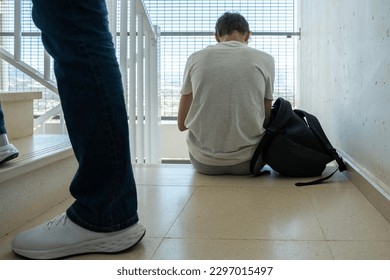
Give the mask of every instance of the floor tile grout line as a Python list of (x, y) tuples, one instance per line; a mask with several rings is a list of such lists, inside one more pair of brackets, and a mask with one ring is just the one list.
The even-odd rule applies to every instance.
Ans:
[(329, 251), (334, 261), (335, 257), (333, 251), (330, 246), (326, 235), (320, 220), (317, 209), (314, 205), (309, 193), (305, 190), (302, 191), (309, 202), (313, 210), (318, 224), (321, 230), (326, 246)]
[[(179, 217), (193, 196), (195, 192), (197, 189), (197, 187), (193, 187), (193, 190), (190, 196), (185, 203), (180, 211), (177, 215), (173, 222), (172, 222), (170, 226), (167, 230), (165, 234), (161, 239), (161, 240), (156, 248), (153, 253), (150, 259), (153, 260), (156, 254), (160, 248), (164, 241), (165, 240), (170, 238), (166, 236), (169, 233), (173, 226), (176, 222)], [(188, 186), (191, 187), (193, 186)]]
[(184, 205), (183, 206), (179, 213), (178, 213), (176, 217), (166, 232), (163, 238), (163, 239), (162, 243), (166, 238), (170, 238), (167, 236), (170, 231), (180, 216), (183, 212), (187, 205), (194, 195), (198, 188), (199, 187), (196, 187), (188, 186), (193, 188), (193, 190), (191, 194)]

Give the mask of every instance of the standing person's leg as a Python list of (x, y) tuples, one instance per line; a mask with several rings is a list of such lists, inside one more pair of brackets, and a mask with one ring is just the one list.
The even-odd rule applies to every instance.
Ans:
[[(33, 20), (42, 33), (42, 42), (53, 58), (59, 92), (69, 135), (79, 167), (70, 187), (70, 192), (76, 200), (64, 215), (57, 217), (46, 225), (42, 225), (16, 237), (12, 244), (15, 252), (31, 258), (53, 258), (74, 254), (94, 252), (115, 252), (131, 247), (143, 237), (145, 230), (138, 222), (136, 187), (131, 166), (127, 117), (121, 77), (111, 35), (108, 29), (107, 10), (105, 0), (33, 0)], [(69, 232), (79, 236), (68, 237), (66, 241), (60, 239), (67, 231), (66, 227), (69, 223)], [(85, 246), (76, 246), (78, 242), (85, 243)], [(75, 228), (86, 233), (81, 235)], [(71, 248), (78, 247), (69, 251), (67, 247)], [(41, 251), (49, 252), (41, 255)], [(57, 230), (50, 230), (55, 226)], [(113, 245), (107, 246), (107, 242)]]
[(2, 110), (1, 103), (0, 104), (0, 164), (4, 163), (15, 158), (19, 155), (19, 151), (11, 144), (9, 142), (5, 125), (4, 116), (4, 114)]

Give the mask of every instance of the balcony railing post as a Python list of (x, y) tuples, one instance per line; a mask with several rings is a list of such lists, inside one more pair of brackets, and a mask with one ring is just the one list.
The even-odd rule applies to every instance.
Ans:
[(21, 61), (22, 55), (21, 56), (22, 44), (22, 28), (21, 24), (22, 20), (22, 7), (21, 0), (15, 0), (14, 9), (14, 60), (17, 61)]
[(107, 6), (109, 13), (109, 27), (113, 37), (113, 41), (115, 48), (117, 44), (117, 21), (118, 23), (117, 8), (118, 0), (108, 0), (107, 2)]
[(51, 78), (51, 58), (49, 54), (45, 49), (44, 52), (44, 75), (43, 75), (45, 80), (50, 80)]
[(124, 91), (125, 99), (127, 102), (127, 95), (128, 97), (127, 90), (127, 76), (128, 58), (127, 49), (128, 43), (127, 30), (128, 8), (127, 0), (121, 0), (120, 26), (120, 49), (119, 58), (120, 70), (122, 75), (122, 79)]
[[(0, 60), (0, 90), (8, 90), (9, 86), (8, 68), (8, 64), (1, 59)], [(4, 16), (2, 13), (2, 6), (3, 4), (0, 0), (0, 32), (4, 32), (3, 27), (5, 25), (5, 21)], [(0, 36), (0, 46), (4, 46), (2, 45), (6, 42), (5, 41), (3, 38), (3, 36)]]
[(136, 155), (138, 163), (144, 163), (144, 101), (144, 17), (142, 13), (137, 14), (138, 22), (137, 43), (138, 41), (137, 50), (137, 110), (136, 148)]
[(160, 163), (160, 126), (159, 128), (160, 120), (160, 101), (159, 78), (158, 74), (159, 68), (159, 37), (160, 32), (158, 26), (154, 26), (154, 32), (155, 36), (152, 41), (150, 53), (150, 98), (151, 96), (150, 105), (150, 116), (151, 144), (151, 163), (157, 164)]
[[(130, 42), (129, 51), (129, 89), (128, 108), (129, 122), (130, 140), (131, 154), (136, 155), (136, 108), (136, 39), (137, 41), (136, 26), (137, 22), (136, 17), (136, 0), (130, 0), (130, 12), (129, 27), (130, 33), (129, 37)], [(137, 157), (133, 156), (132, 161), (134, 162)]]
[(151, 91), (150, 93), (151, 85), (151, 74), (150, 76), (151, 70), (150, 66), (151, 50), (151, 38), (150, 31), (146, 31), (145, 34), (145, 95), (144, 93), (145, 99), (145, 155), (145, 163), (151, 163), (151, 137), (152, 133), (151, 128)]

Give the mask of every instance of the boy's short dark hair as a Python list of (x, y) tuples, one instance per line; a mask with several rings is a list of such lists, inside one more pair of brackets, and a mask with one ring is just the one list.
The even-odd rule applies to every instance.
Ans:
[(215, 28), (215, 32), (218, 36), (222, 36), (231, 34), (233, 31), (237, 31), (242, 34), (247, 33), (245, 32), (250, 32), (249, 25), (247, 21), (240, 13), (236, 12), (226, 12), (217, 20)]

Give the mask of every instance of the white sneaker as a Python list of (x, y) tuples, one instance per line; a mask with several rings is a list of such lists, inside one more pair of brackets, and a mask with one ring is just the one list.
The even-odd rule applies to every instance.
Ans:
[(15, 158), (19, 155), (19, 151), (11, 144), (8, 144), (8, 145), (1, 147), (0, 148), (0, 164), (1, 164), (7, 161), (11, 160)]
[(47, 223), (40, 225), (25, 232), (17, 234), (11, 244), (12, 250), (17, 254), (32, 259), (53, 259), (73, 255), (91, 253), (110, 253), (119, 252), (134, 246), (142, 239), (146, 231), (143, 225), (138, 223), (126, 229), (114, 232), (104, 233), (91, 231), (83, 228), (77, 225), (70, 220), (65, 213), (63, 213)]

